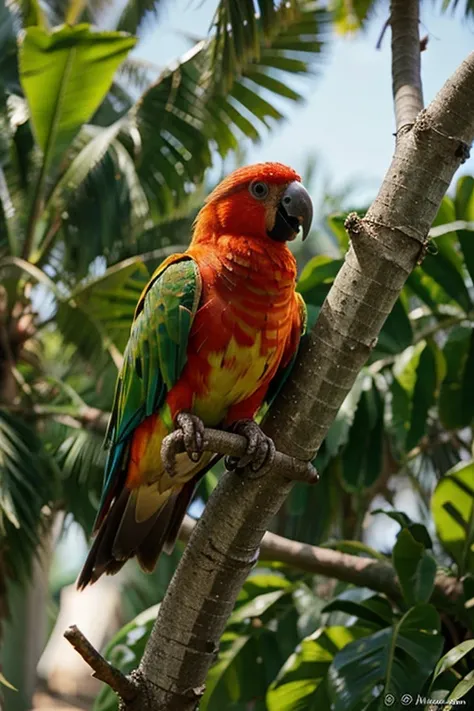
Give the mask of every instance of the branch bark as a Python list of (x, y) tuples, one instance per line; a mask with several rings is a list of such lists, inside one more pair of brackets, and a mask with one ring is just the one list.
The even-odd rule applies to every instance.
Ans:
[(423, 101), (420, 71), (421, 47), (419, 33), (419, 0), (391, 0), (391, 7), (390, 22), (392, 30), (392, 87), (394, 102), (397, 136), (412, 125), (416, 117), (423, 108)]
[[(427, 109), (419, 114), (413, 126), (399, 134), (395, 154), (378, 195), (364, 219), (353, 216), (346, 222), (352, 243), (345, 261), (322, 308), (317, 324), (301, 348), (293, 376), (276, 402), (264, 426), (265, 432), (274, 439), (277, 449), (306, 462), (313, 458), (342, 402), (375, 344), (381, 328), (411, 271), (423, 256), (430, 226), (453, 175), (463, 160), (474, 137), (474, 56), (472, 52)], [(260, 543), (273, 515), (278, 511), (292, 485), (281, 475), (268, 475), (254, 480), (227, 473), (222, 478), (192, 536), (165, 598), (138, 671), (146, 682), (147, 694), (127, 706), (131, 710), (194, 711), (199, 700), (208, 669), (214, 660), (219, 640), (240, 588), (256, 560)]]
[[(394, 568), (388, 561), (356, 556), (337, 551), (292, 540), (267, 531), (260, 546), (259, 558), (263, 561), (284, 563), (295, 569), (336, 579), (385, 594), (392, 600), (400, 600), (402, 595)], [(446, 575), (440, 571), (436, 577), (432, 598), (433, 603), (442, 610), (453, 611), (463, 594), (463, 584), (459, 579)], [(186, 515), (178, 537), (183, 541), (188, 541), (196, 525), (196, 521)]]
[(92, 645), (77, 627), (74, 624), (65, 631), (64, 636), (82, 657), (87, 664), (92, 668), (94, 672), (93, 676), (107, 684), (125, 701), (131, 701), (136, 698), (138, 691), (137, 684), (123, 674), (117, 669), (111, 665), (102, 656)]

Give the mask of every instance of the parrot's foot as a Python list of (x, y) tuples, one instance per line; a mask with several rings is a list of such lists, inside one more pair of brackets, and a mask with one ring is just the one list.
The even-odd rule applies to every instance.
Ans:
[(271, 438), (264, 434), (260, 427), (254, 420), (248, 419), (238, 420), (232, 427), (231, 431), (237, 434), (241, 435), (247, 439), (247, 449), (245, 455), (239, 459), (235, 457), (226, 457), (225, 462), (226, 468), (231, 471), (249, 466), (250, 470), (259, 477), (264, 475), (272, 466), (274, 462), (276, 454), (276, 448)]
[(204, 425), (201, 419), (194, 415), (184, 412), (180, 412), (175, 419), (175, 430), (169, 435), (164, 438), (161, 447), (161, 459), (166, 472), (171, 476), (174, 476), (176, 472), (176, 454), (182, 451), (181, 445), (183, 444), (188, 457), (194, 462), (198, 462), (202, 456), (204, 440)]

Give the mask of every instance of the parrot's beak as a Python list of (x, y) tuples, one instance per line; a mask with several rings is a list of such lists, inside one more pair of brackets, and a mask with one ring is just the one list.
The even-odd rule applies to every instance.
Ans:
[(300, 228), (302, 226), (302, 239), (305, 240), (309, 233), (311, 226), (313, 215), (313, 207), (311, 199), (307, 191), (300, 182), (294, 181), (288, 185), (280, 200), (277, 210), (274, 228), (267, 233), (273, 240), (281, 242), (290, 241), (296, 238)]

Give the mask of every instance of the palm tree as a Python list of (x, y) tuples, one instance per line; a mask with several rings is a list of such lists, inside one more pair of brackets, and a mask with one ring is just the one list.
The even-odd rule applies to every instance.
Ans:
[(158, 75), (155, 68), (129, 54), (137, 40), (156, 17), (165, 0), (130, 0), (117, 13), (114, 31), (104, 30), (114, 12), (107, 3), (51, 0), (41, 6), (36, 0), (0, 1), (0, 591), (0, 619), (7, 611), (6, 581), (27, 582), (33, 558), (58, 512), (71, 510), (77, 521), (89, 530), (101, 483), (103, 429), (136, 300), (152, 268), (168, 253), (186, 245), (193, 216), (206, 191), (205, 172), (220, 159), (239, 155), (241, 143), (256, 141), (284, 117), (273, 101), (295, 103), (303, 98), (290, 85), (294, 76), (310, 76), (319, 64), (329, 18), (312, 0), (242, 2), (218, 1), (209, 35)]

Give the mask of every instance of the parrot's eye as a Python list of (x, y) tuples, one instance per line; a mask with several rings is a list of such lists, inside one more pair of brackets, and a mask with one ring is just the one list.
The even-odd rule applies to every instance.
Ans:
[(267, 197), (269, 190), (267, 184), (263, 182), (259, 181), (253, 181), (249, 187), (250, 194), (255, 198), (259, 200), (263, 200)]

